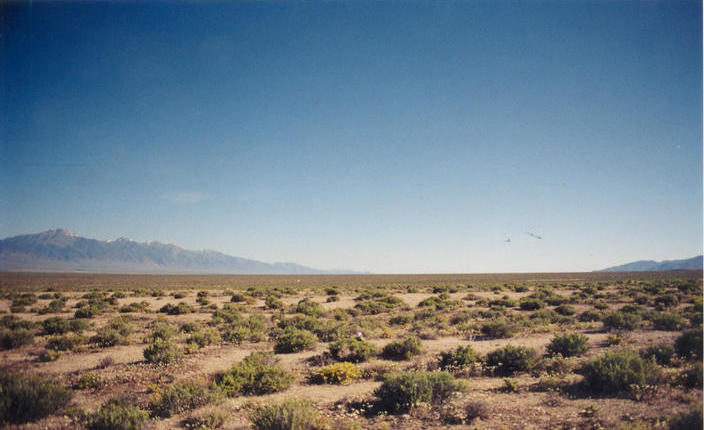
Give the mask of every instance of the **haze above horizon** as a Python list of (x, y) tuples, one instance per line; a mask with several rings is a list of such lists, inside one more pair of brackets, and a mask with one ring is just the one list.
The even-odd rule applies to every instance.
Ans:
[(102, 241), (125, 236), (141, 242), (152, 240), (263, 261), (290, 261), (310, 267), (392, 273), (584, 272), (636, 260), (667, 260), (702, 255), (702, 3), (695, 1), (649, 2), (425, 2), (361, 2), (305, 2), (5, 3), (0, 30), (0, 238), (63, 227)]

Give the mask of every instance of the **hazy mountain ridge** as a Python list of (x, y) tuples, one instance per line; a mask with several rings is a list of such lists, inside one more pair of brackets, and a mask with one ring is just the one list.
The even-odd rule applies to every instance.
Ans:
[(303, 274), (352, 273), (344, 271), (325, 271), (311, 268), (293, 263), (269, 263), (227, 255), (213, 250), (200, 251), (186, 250), (175, 245), (151, 241), (141, 243), (125, 238), (103, 241), (81, 237), (68, 230), (56, 229), (35, 234), (21, 235), (0, 240), (0, 270), (31, 270), (74, 271), (164, 273), (211, 273), (234, 274)]
[(686, 259), (657, 261), (651, 260), (641, 260), (600, 270), (603, 272), (628, 271), (662, 271), (675, 270), (702, 269), (704, 259), (701, 255)]

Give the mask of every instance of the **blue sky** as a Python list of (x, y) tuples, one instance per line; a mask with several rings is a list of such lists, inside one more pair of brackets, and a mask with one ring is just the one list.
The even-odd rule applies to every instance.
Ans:
[(63, 227), (100, 240), (121, 237), (169, 242), (191, 249), (210, 249), (264, 261), (291, 261), (323, 269), (344, 268), (386, 273), (451, 272), (583, 271), (640, 259), (684, 258), (702, 253), (702, 2), (510, 1), (424, 2), (259, 2), (47, 3), (6, 3), (0, 50), (0, 237)]

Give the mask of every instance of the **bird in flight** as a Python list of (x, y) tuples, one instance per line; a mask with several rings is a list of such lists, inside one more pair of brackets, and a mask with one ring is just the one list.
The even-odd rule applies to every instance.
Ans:
[(508, 238), (503, 242), (509, 243), (512, 241), (510, 240), (512, 239)]
[(526, 231), (524, 233), (536, 239), (542, 239), (542, 237), (533, 233)]

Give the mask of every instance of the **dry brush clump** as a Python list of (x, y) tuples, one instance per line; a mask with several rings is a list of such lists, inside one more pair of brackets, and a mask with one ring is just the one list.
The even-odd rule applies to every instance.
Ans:
[(393, 413), (404, 412), (421, 403), (437, 403), (446, 399), (455, 392), (466, 391), (466, 384), (449, 373), (440, 371), (433, 372), (421, 371), (411, 371), (384, 375), (383, 383), (374, 393), (378, 400), (379, 406), (383, 409)]
[(503, 348), (497, 349), (488, 353), (485, 362), (486, 366), (494, 373), (501, 376), (509, 376), (524, 372), (529, 372), (535, 364), (537, 359), (537, 353), (534, 349), (522, 346), (516, 346), (508, 344)]
[(149, 407), (153, 414), (160, 417), (167, 417), (203, 406), (217, 399), (218, 395), (218, 391), (211, 391), (206, 387), (196, 382), (187, 381), (185, 382), (178, 382), (164, 390), (154, 394), (150, 402)]
[(24, 423), (34, 421), (55, 413), (67, 406), (72, 397), (72, 391), (62, 385), (42, 376), (22, 373), (16, 373), (2, 368), (0, 372), (0, 422), (11, 423)]
[(480, 361), (478, 356), (471, 346), (460, 346), (453, 350), (440, 353), (440, 355), (438, 364), (440, 369), (452, 372), (459, 371), (474, 365)]
[(296, 399), (290, 398), (281, 402), (258, 406), (249, 414), (249, 419), (253, 427), (258, 430), (314, 430), (318, 429), (322, 430), (326, 427), (319, 414), (313, 407), (312, 402), (307, 399)]
[(634, 386), (652, 385), (659, 382), (661, 375), (660, 370), (654, 360), (645, 360), (638, 354), (629, 350), (621, 350), (617, 351), (608, 351), (602, 355), (584, 364), (581, 369), (584, 379), (584, 384), (590, 391), (605, 394), (617, 394), (627, 392)]
[(129, 399), (125, 397), (119, 397), (107, 401), (95, 412), (84, 417), (83, 423), (87, 430), (140, 430), (149, 417), (149, 412), (137, 406)]
[(177, 345), (168, 340), (157, 338), (148, 347), (144, 349), (143, 353), (145, 360), (149, 363), (166, 365), (179, 361), (183, 356), (183, 350)]
[(289, 387), (295, 379), (295, 375), (287, 370), (279, 366), (276, 358), (271, 353), (261, 352), (253, 352), (247, 357), (234, 365), (227, 371), (217, 376), (216, 384), (219, 389), (223, 390), (226, 395), (230, 396), (234, 396), (238, 394), (252, 394), (259, 395), (282, 391)]
[(384, 347), (382, 351), (382, 357), (393, 360), (408, 360), (415, 356), (419, 355), (422, 351), (422, 341), (416, 337), (409, 337), (402, 340), (391, 342)]
[(315, 334), (307, 330), (299, 329), (292, 327), (284, 329), (277, 337), (274, 349), (276, 353), (293, 353), (314, 348), (317, 342), (317, 338)]
[(686, 358), (690, 358), (700, 360), (702, 359), (703, 345), (702, 327), (700, 327), (684, 331), (675, 341), (674, 347), (678, 355)]
[(580, 333), (567, 333), (563, 335), (557, 335), (552, 339), (550, 344), (546, 348), (549, 355), (555, 355), (559, 354), (565, 357), (570, 357), (583, 355), (589, 349), (588, 338), (584, 335)]
[(330, 355), (336, 360), (341, 361), (347, 361), (355, 363), (363, 362), (368, 360), (377, 354), (377, 349), (375, 345), (369, 342), (347, 338), (332, 342), (329, 346)]

